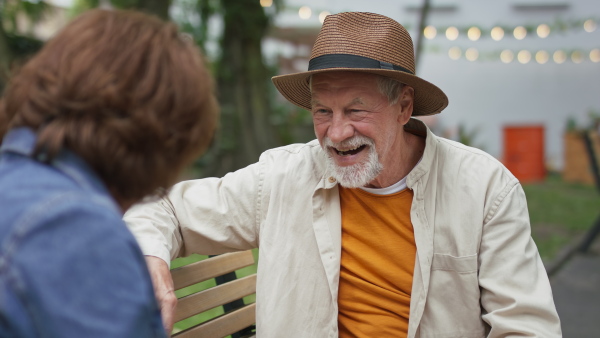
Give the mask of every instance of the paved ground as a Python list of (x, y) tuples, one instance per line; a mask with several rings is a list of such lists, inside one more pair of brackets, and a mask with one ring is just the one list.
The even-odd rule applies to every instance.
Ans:
[(595, 240), (591, 249), (586, 254), (576, 253), (550, 278), (555, 302), (561, 321), (564, 338), (589, 338), (600, 337), (600, 235)]

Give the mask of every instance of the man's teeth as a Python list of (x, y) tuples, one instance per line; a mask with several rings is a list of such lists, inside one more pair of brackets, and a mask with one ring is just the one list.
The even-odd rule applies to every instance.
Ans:
[(349, 155), (349, 153), (357, 150), (363, 146), (364, 145), (361, 145), (351, 149), (343, 150), (336, 149), (339, 155), (346, 156), (344, 155)]

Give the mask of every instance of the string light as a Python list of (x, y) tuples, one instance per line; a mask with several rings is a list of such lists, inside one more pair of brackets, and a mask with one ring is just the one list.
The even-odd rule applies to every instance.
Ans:
[(515, 28), (513, 32), (514, 37), (518, 40), (521, 40), (525, 38), (527, 34), (527, 30), (522, 26), (519, 26)]
[(565, 52), (561, 50), (557, 50), (559, 51), (555, 51), (553, 55), (553, 59), (555, 63), (560, 64), (564, 63), (566, 61), (567, 57)]
[(467, 33), (468, 38), (472, 41), (476, 41), (480, 38), (481, 34), (481, 30), (479, 28), (475, 27), (470, 27)]
[(453, 41), (457, 39), (459, 34), (459, 32), (457, 28), (452, 26), (446, 29), (446, 38), (451, 41)]
[(478, 59), (479, 53), (476, 48), (471, 47), (466, 50), (465, 55), (466, 59), (470, 61), (475, 61)]
[(496, 41), (502, 40), (506, 34), (512, 34), (516, 40), (523, 40), (532, 33), (536, 33), (535, 35), (531, 34), (531, 36), (535, 36), (543, 39), (548, 37), (552, 34), (563, 32), (567, 30), (579, 30), (583, 29), (588, 32), (594, 32), (597, 28), (597, 19), (580, 20), (572, 20), (566, 21), (557, 19), (557, 21), (550, 23), (544, 23), (536, 25), (522, 25), (515, 27), (495, 26), (490, 29), (481, 28), (474, 26), (461, 27), (457, 26), (437, 26), (429, 25), (423, 29), (424, 36), (428, 39), (433, 39), (437, 37), (438, 33), (444, 32), (447, 39), (451, 41), (458, 39), (460, 35), (464, 34), (472, 41), (477, 41), (483, 37), (490, 37)]
[(600, 49), (593, 49), (590, 53), (589, 57), (592, 62), (596, 63), (600, 62)]
[(450, 58), (453, 60), (457, 60), (461, 58), (462, 53), (461, 49), (458, 47), (454, 47), (450, 48), (448, 53)]
[(330, 12), (326, 11), (321, 11), (323, 12), (320, 12), (319, 16), (319, 20), (322, 24), (323, 23), (326, 17), (331, 14)]
[(546, 64), (549, 59), (549, 53), (543, 50), (539, 50), (535, 55), (535, 58), (538, 63), (541, 64)]
[(529, 51), (525, 50), (521, 50), (517, 55), (517, 60), (522, 64), (527, 64), (531, 59), (531, 54)]
[(591, 19), (589, 19), (585, 21), (583, 27), (584, 25), (584, 30), (589, 33), (593, 32), (595, 31), (597, 26), (595, 21)]
[(537, 35), (541, 38), (547, 38), (550, 33), (550, 27), (546, 24), (542, 24), (537, 27)]
[(307, 6), (301, 6), (298, 13), (300, 18), (305, 20), (310, 18), (312, 15), (312, 10)]
[[(481, 38), (486, 37), (490, 37), (496, 41), (500, 41), (507, 35), (512, 34), (516, 40), (523, 40), (532, 33), (531, 36), (536, 36), (543, 39), (548, 37), (552, 34), (558, 34), (570, 30), (593, 32), (597, 29), (597, 25), (598, 19), (592, 18), (585, 20), (580, 18), (568, 20), (557, 19), (553, 22), (549, 22), (533, 25), (522, 25), (516, 26), (497, 25), (490, 28), (482, 28), (471, 25), (469, 26), (440, 26), (428, 25), (423, 30), (423, 35), (428, 39), (432, 39), (445, 34), (446, 38), (451, 41), (458, 39), (460, 35), (465, 35), (472, 41), (477, 41)], [(312, 10), (307, 6), (302, 6), (299, 10), (299, 14), (303, 19), (308, 18), (312, 15)], [(261, 6), (271, 6), (274, 0), (260, 0)], [(330, 13), (323, 10), (319, 16), (321, 18), (322, 13)], [(410, 30), (410, 26), (405, 27)]]
[(575, 50), (567, 52), (563, 50), (557, 50), (553, 53), (545, 50), (540, 50), (533, 52), (527, 50), (513, 51), (509, 49), (505, 49), (501, 51), (488, 52), (484, 53), (473, 47), (469, 48), (463, 52), (459, 47), (455, 46), (448, 50), (448, 56), (453, 60), (459, 60), (463, 55), (468, 61), (485, 60), (499, 60), (506, 64), (513, 62), (515, 59), (522, 64), (526, 64), (534, 61), (541, 65), (547, 63), (552, 59), (556, 64), (561, 64), (569, 60), (577, 64), (581, 63), (587, 60), (596, 63), (600, 63), (600, 48), (595, 48), (588, 52), (581, 50)]
[(260, 5), (263, 7), (271, 7), (273, 3), (273, 0), (260, 0)]
[(500, 41), (504, 36), (504, 31), (501, 27), (495, 26), (491, 31), (491, 35), (492, 39), (496, 41)]
[(575, 51), (571, 53), (571, 61), (577, 64), (581, 63), (583, 61), (583, 57), (582, 53), (578, 51)]
[(424, 34), (425, 38), (430, 39), (434, 39), (437, 34), (437, 30), (433, 25), (432, 27), (431, 25), (424, 28)]
[(503, 63), (509, 63), (513, 61), (514, 57), (514, 53), (510, 50), (503, 50), (500, 55), (500, 58)]
[[(424, 28), (423, 35), (427, 40), (435, 39), (439, 32), (445, 36), (447, 40), (454, 41), (464, 34), (470, 41), (478, 41), (483, 37), (490, 37), (495, 41), (502, 41), (506, 34), (512, 34), (516, 40), (522, 40), (528, 37), (529, 33), (536, 33), (530, 35), (542, 39), (548, 38), (552, 34), (563, 32), (569, 29), (590, 32), (594, 32), (597, 28), (597, 19), (563, 21), (558, 19), (552, 23), (543, 23), (535, 26), (531, 25), (521, 25), (513, 28), (497, 25), (488, 30), (474, 26), (466, 27), (455, 26), (437, 27), (430, 25)], [(465, 50), (455, 46), (448, 50), (448, 57), (453, 60), (458, 60), (463, 57), (469, 61), (484, 60), (500, 60), (504, 63), (510, 63), (516, 60), (523, 65), (533, 61), (543, 65), (552, 60), (557, 64), (561, 64), (569, 60), (575, 63), (581, 63), (587, 60), (596, 63), (600, 63), (600, 47), (592, 50), (572, 50), (567, 52), (563, 50), (549, 51), (545, 50), (531, 51), (526, 50), (514, 51), (507, 49), (501, 51), (489, 52), (481, 51), (473, 47)]]

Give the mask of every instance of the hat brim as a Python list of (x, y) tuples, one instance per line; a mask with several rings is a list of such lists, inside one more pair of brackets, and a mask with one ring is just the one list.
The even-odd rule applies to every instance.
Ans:
[(304, 109), (311, 110), (311, 95), (309, 85), (309, 77), (315, 74), (336, 71), (347, 71), (377, 74), (397, 80), (414, 88), (415, 97), (414, 102), (413, 116), (421, 116), (437, 114), (447, 107), (448, 103), (448, 99), (443, 91), (433, 84), (414, 75), (395, 70), (364, 68), (329, 68), (284, 75), (276, 76), (272, 78), (274, 85), (283, 96), (292, 103)]

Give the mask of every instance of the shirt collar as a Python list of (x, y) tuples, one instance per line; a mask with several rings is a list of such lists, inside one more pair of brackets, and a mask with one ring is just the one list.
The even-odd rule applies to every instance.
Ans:
[[(69, 177), (84, 189), (105, 195), (111, 196), (104, 184), (92, 169), (86, 164), (84, 160), (71, 151), (65, 149), (61, 149), (55, 158), (47, 164), (53, 167), (65, 175)], [(7, 153), (11, 153), (21, 155), (39, 161), (43, 155), (33, 156), (37, 140), (37, 136), (34, 131), (26, 127), (19, 127), (8, 131), (4, 138), (0, 147), (0, 155)]]
[(416, 183), (424, 177), (431, 169), (433, 162), (436, 157), (438, 139), (423, 122), (412, 117), (405, 127), (405, 130), (416, 135), (426, 137), (426, 143), (423, 155), (420, 161), (410, 172), (407, 177), (407, 184), (408, 188), (413, 189)]
[(19, 127), (8, 131), (4, 138), (2, 143), (0, 146), (0, 153), (10, 152), (20, 154), (28, 157), (32, 157), (35, 146), (36, 140), (36, 136), (30, 128)]

